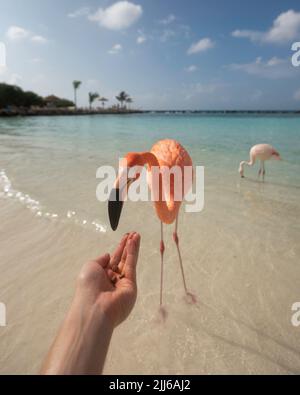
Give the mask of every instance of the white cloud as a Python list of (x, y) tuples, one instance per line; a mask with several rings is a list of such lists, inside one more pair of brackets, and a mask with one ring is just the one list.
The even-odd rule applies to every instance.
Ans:
[(295, 39), (299, 38), (300, 32), (300, 13), (293, 10), (289, 10), (282, 13), (274, 20), (272, 27), (268, 31), (242, 30), (236, 30), (232, 32), (232, 36), (238, 38), (247, 38), (254, 42), (257, 41), (264, 43), (273, 43), (278, 44), (287, 43)]
[(41, 44), (45, 44), (49, 41), (46, 38), (40, 35), (33, 34), (33, 33), (21, 27), (17, 26), (10, 26), (6, 32), (6, 36), (9, 40), (13, 41), (30, 40), (33, 42)]
[(215, 45), (215, 43), (209, 38), (203, 38), (196, 43), (192, 44), (188, 51), (187, 50), (188, 55), (190, 55), (206, 51), (207, 50), (214, 47)]
[(31, 41), (32, 41), (39, 44), (45, 44), (49, 41), (44, 37), (39, 35), (35, 35), (31, 37)]
[(175, 21), (176, 19), (175, 15), (171, 14), (169, 15), (165, 18), (159, 21), (160, 24), (164, 25), (168, 25)]
[(138, 36), (137, 40), (137, 44), (142, 44), (147, 41), (147, 39), (145, 35), (142, 35)]
[(245, 72), (250, 75), (271, 79), (286, 78), (293, 76), (295, 71), (293, 67), (291, 67), (290, 60), (286, 59), (282, 59), (275, 57), (272, 58), (267, 61), (263, 61), (262, 57), (258, 57), (254, 62), (242, 64), (231, 64), (228, 68), (233, 71), (241, 71)]
[(166, 42), (177, 35), (175, 31), (171, 29), (165, 29), (162, 33), (160, 37), (160, 41), (162, 42)]
[(89, 20), (98, 22), (101, 26), (111, 30), (120, 30), (128, 28), (136, 22), (142, 16), (143, 10), (141, 6), (132, 3), (128, 1), (120, 1), (105, 9), (101, 8), (98, 9), (95, 14), (89, 15)]
[(280, 58), (274, 57), (269, 60), (268, 59), (267, 66), (273, 67), (271, 66), (277, 66), (283, 64), (287, 63), (286, 62), (286, 60)]
[(16, 41), (22, 40), (27, 38), (30, 36), (30, 32), (27, 30), (21, 27), (17, 26), (10, 26), (6, 33), (6, 35), (9, 40)]
[(154, 37), (157, 37), (160, 41), (164, 43), (168, 41), (173, 40), (182, 41), (182, 38), (187, 39), (189, 39), (191, 30), (189, 26), (187, 25), (179, 24), (175, 23), (171, 26), (165, 26), (160, 30), (156, 30), (154, 33)]
[(67, 16), (70, 18), (76, 18), (88, 15), (90, 11), (89, 7), (83, 7), (78, 9), (73, 12), (69, 13)]
[(271, 42), (287, 42), (296, 38), (297, 38), (300, 33), (300, 12), (296, 12), (292, 10), (286, 12), (279, 15), (274, 22), (273, 26), (267, 34), (264, 40)]
[(294, 97), (294, 98), (296, 101), (300, 101), (300, 89), (299, 89), (295, 92)]
[(188, 67), (184, 70), (190, 73), (192, 73), (198, 70), (198, 67), (194, 65), (192, 65)]
[(114, 55), (120, 53), (122, 50), (122, 45), (120, 44), (115, 44), (108, 52), (109, 54)]
[(248, 38), (252, 41), (257, 41), (261, 39), (262, 37), (262, 33), (257, 31), (245, 30), (236, 30), (232, 32), (232, 36), (236, 38)]

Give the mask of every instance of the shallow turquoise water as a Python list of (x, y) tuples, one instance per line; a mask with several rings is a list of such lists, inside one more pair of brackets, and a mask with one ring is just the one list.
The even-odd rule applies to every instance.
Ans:
[[(267, 163), (267, 181), (273, 185), (277, 184), (285, 189), (276, 188), (270, 192), (275, 196), (282, 191), (280, 198), (285, 199), (284, 195), (292, 195), (300, 186), (300, 116), (213, 116), (191, 115), (150, 115), (107, 116), (51, 117), (0, 119), (0, 167), (13, 182), (15, 189), (28, 194), (48, 207), (52, 212), (69, 209), (84, 210), (88, 216), (93, 217), (100, 211), (95, 198), (96, 181), (95, 174), (98, 167), (104, 165), (117, 165), (119, 159), (129, 152), (150, 150), (155, 141), (166, 138), (173, 138), (178, 140), (189, 150), (195, 165), (205, 166), (206, 186), (213, 189), (221, 183), (225, 189), (235, 188), (238, 177), (237, 171), (240, 160), (248, 160), (250, 147), (259, 143), (271, 143), (281, 154), (283, 161)], [(246, 175), (256, 181), (258, 168), (257, 164), (253, 169), (246, 168)], [(106, 222), (106, 218), (101, 218), (102, 223)]]
[[(0, 370), (6, 372), (36, 372), (62, 318), (73, 290), (74, 279), (84, 261), (106, 251), (111, 251), (124, 232), (135, 230), (143, 234), (138, 274), (140, 292), (137, 305), (129, 321), (124, 324), (114, 337), (106, 373), (122, 374), (135, 373), (300, 373), (299, 331), (291, 326), (291, 305), (299, 299), (300, 175), (300, 116), (235, 116), (149, 115), (127, 116), (48, 117), (0, 119), (0, 270), (0, 301), (7, 303), (11, 323), (0, 342)], [(205, 165), (205, 206), (203, 212), (189, 215), (182, 212), (180, 219), (180, 236), (189, 289), (197, 295), (199, 302), (196, 306), (187, 306), (183, 299), (183, 290), (177, 255), (172, 239), (173, 227), (165, 227), (166, 255), (166, 281), (164, 294), (169, 316), (165, 326), (156, 326), (153, 319), (158, 307), (160, 264), (159, 247), (160, 227), (150, 203), (128, 203), (125, 207), (118, 232), (114, 233), (108, 228), (107, 205), (96, 200), (96, 169), (102, 165), (117, 165), (118, 159), (130, 151), (147, 151), (158, 139), (176, 138), (189, 150), (195, 165)], [(271, 143), (281, 154), (283, 161), (266, 163), (267, 175), (265, 185), (257, 181), (258, 166), (246, 169), (246, 179), (241, 180), (237, 171), (240, 161), (248, 159), (251, 146), (258, 143)], [(130, 352), (124, 345), (130, 345)]]
[[(195, 161), (202, 161), (209, 160), (208, 166), (214, 163), (217, 168), (229, 163), (231, 159), (247, 157), (249, 149), (252, 145), (262, 142), (267, 142), (274, 145), (281, 152), (283, 157), (292, 166), (287, 168), (286, 174), (293, 172), (294, 168), (300, 165), (300, 116), (213, 116), (187, 115), (131, 115), (129, 116), (102, 116), (80, 117), (51, 117), (4, 119), (0, 119), (0, 132), (2, 149), (9, 137), (14, 138), (19, 137), (20, 146), (24, 142), (24, 149), (49, 149), (54, 148), (63, 149), (74, 154), (91, 155), (98, 155), (100, 160), (104, 157), (114, 160), (114, 158), (129, 151), (148, 150), (155, 141), (166, 137), (176, 139), (189, 149)], [(5, 157), (1, 156), (1, 160), (5, 160)]]

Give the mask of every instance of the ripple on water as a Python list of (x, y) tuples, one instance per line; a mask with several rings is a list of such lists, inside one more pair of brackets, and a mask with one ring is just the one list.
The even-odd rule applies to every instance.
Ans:
[(0, 170), (0, 198), (8, 199), (12, 200), (21, 204), (31, 211), (37, 218), (43, 218), (49, 220), (56, 221), (60, 221), (65, 223), (69, 222), (74, 224), (99, 233), (106, 233), (107, 230), (105, 226), (100, 223), (100, 221), (96, 220), (88, 221), (90, 220), (82, 218), (75, 211), (69, 210), (66, 214), (60, 215), (56, 213), (48, 211), (39, 202), (28, 195), (14, 189), (10, 180), (5, 171), (6, 170)]

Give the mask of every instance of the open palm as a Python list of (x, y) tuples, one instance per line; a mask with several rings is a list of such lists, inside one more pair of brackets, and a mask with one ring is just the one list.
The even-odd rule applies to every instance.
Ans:
[(86, 304), (97, 307), (102, 310), (114, 327), (118, 326), (121, 323), (127, 318), (134, 306), (137, 297), (136, 268), (138, 258), (140, 242), (140, 236), (135, 233), (131, 233), (124, 236), (118, 247), (112, 256), (107, 254), (87, 263), (83, 268), (79, 277), (77, 291)]

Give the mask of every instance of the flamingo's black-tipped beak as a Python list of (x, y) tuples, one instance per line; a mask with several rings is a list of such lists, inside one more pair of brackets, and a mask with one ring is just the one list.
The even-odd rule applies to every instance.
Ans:
[(119, 179), (116, 184), (117, 185), (111, 192), (108, 205), (108, 210), (109, 218), (112, 230), (115, 231), (117, 230), (119, 224), (120, 218), (124, 204), (124, 201), (127, 194), (130, 186), (134, 181), (134, 179), (128, 179), (127, 182), (123, 188), (118, 187), (120, 184)]
[(112, 190), (109, 200), (108, 207), (108, 211), (110, 223), (112, 230), (115, 231), (117, 230), (119, 224), (121, 213), (123, 208), (124, 202), (121, 198), (120, 193), (120, 188), (116, 188)]

